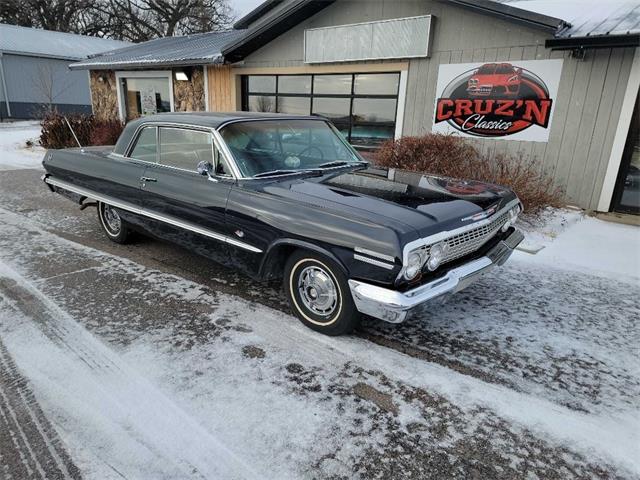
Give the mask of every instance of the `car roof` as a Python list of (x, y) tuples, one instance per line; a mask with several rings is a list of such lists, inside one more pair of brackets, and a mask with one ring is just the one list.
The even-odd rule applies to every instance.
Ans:
[(169, 113), (161, 113), (139, 118), (128, 122), (123, 131), (114, 149), (114, 153), (123, 155), (133, 136), (141, 124), (153, 125), (154, 124), (174, 124), (212, 128), (217, 129), (227, 124), (242, 121), (269, 120), (285, 119), (294, 120), (304, 119), (309, 120), (321, 120), (328, 121), (325, 117), (315, 116), (294, 115), (271, 113), (247, 112), (173, 112)]
[(322, 117), (312, 116), (293, 115), (274, 113), (246, 112), (173, 112), (171, 113), (160, 113), (152, 116), (142, 117), (128, 123), (137, 125), (141, 123), (176, 123), (213, 128), (217, 128), (227, 123), (246, 120), (291, 119), (323, 119)]

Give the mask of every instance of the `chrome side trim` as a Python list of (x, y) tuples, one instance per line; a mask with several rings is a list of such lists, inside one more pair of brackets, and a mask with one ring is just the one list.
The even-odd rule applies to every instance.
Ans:
[(395, 257), (388, 255), (376, 252), (368, 249), (358, 247), (354, 247), (354, 251), (373, 257), (374, 257), (393, 263), (395, 263)]
[(383, 268), (390, 270), (392, 270), (395, 266), (396, 265), (386, 263), (372, 258), (356, 254), (354, 254), (354, 259), (357, 260), (377, 266)]
[(194, 232), (225, 243), (239, 247), (254, 253), (262, 253), (261, 249), (211, 230), (178, 219), (173, 217), (160, 214), (147, 209), (141, 208), (130, 203), (121, 201), (108, 196), (96, 193), (91, 190), (86, 189), (49, 177), (44, 178), (45, 183), (62, 188), (70, 191), (130, 212), (160, 221), (187, 230)]
[(397, 279), (401, 279), (408, 261), (409, 253), (417, 248), (433, 244), (450, 237), (455, 236), (491, 223), (493, 220), (520, 203), (519, 199), (515, 198), (504, 206), (503, 208), (484, 219), (452, 230), (442, 231), (427, 237), (417, 239), (406, 244), (403, 249), (403, 255), (402, 262), (403, 266), (398, 275)]

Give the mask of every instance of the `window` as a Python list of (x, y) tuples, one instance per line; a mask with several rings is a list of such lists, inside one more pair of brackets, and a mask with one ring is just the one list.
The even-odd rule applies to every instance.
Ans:
[(189, 171), (197, 171), (197, 164), (203, 161), (214, 164), (214, 151), (212, 137), (211, 133), (202, 131), (192, 130), (182, 128), (160, 127), (159, 131), (160, 139), (160, 164)]
[(124, 117), (127, 121), (138, 118), (142, 116), (150, 115), (161, 112), (167, 112), (171, 111), (171, 98), (170, 93), (171, 83), (169, 77), (153, 77), (123, 76), (119, 77), (120, 83), (120, 91), (122, 96)]
[(280, 75), (252, 75), (243, 77), (243, 109), (248, 111), (273, 112), (301, 115), (316, 115), (325, 117), (331, 120), (350, 143), (361, 149), (373, 149), (386, 140), (394, 137), (400, 77), (399, 73), (367, 73), (363, 74)]
[(157, 131), (156, 127), (144, 127), (139, 134), (134, 147), (129, 156), (132, 158), (154, 163), (157, 161)]

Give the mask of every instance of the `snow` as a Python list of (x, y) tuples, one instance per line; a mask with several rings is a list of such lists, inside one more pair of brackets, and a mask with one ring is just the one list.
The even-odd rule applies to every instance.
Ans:
[[(22, 122), (0, 123), (0, 171), (6, 170), (25, 169), (38, 169), (43, 168), (41, 164), (45, 151), (39, 144), (40, 129), (39, 122), (33, 121), (20, 121)], [(31, 140), (35, 145), (31, 148), (26, 145), (27, 140)]]
[[(519, 251), (515, 252), (513, 258), (520, 261), (583, 272), (638, 284), (640, 280), (640, 227), (605, 221), (594, 218), (574, 215), (567, 222), (560, 211), (560, 215), (553, 216), (549, 226), (550, 230), (543, 228), (529, 237), (547, 245), (535, 255)], [(546, 230), (553, 233), (545, 235)], [(558, 224), (558, 218), (562, 219)]]
[[(401, 432), (426, 419), (416, 403), (394, 392), (396, 385), (444, 397), (464, 418), (465, 425), (448, 433), (446, 439), (433, 439), (442, 449), (475, 434), (494, 416), (510, 421), (513, 434), (520, 439), (531, 433), (560, 449), (567, 446), (587, 458), (610, 462), (632, 472), (640, 473), (640, 459), (635, 456), (640, 424), (633, 410), (611, 414), (585, 414), (550, 401), (451, 370), (354, 337), (328, 338), (310, 331), (288, 315), (230, 295), (210, 291), (205, 287), (60, 238), (5, 212), (1, 219), (14, 237), (30, 235), (29, 251), (44, 258), (57, 258), (56, 251), (98, 264), (88, 272), (102, 291), (112, 284), (127, 285), (127, 295), (116, 289), (121, 312), (128, 299), (161, 310), (161, 301), (186, 305), (196, 302), (204, 317), (178, 319), (162, 316), (158, 325), (138, 331), (134, 322), (122, 320), (111, 328), (100, 328), (100, 337), (113, 339), (108, 345), (82, 327), (93, 318), (82, 320), (61, 309), (48, 298), (56, 291), (47, 280), (35, 285), (13, 267), (0, 264), (0, 275), (11, 279), (45, 307), (46, 314), (33, 320), (14, 315), (8, 323), (0, 312), (0, 325), (7, 348), (30, 379), (45, 410), (56, 419), (62, 435), (78, 458), (86, 458), (88, 471), (100, 472), (108, 464), (126, 476), (159, 478), (194, 476), (234, 478), (254, 476), (256, 471), (268, 478), (296, 478), (310, 476), (318, 445), (335, 454), (332, 460), (336, 475), (349, 475), (348, 463), (370, 445), (383, 448), (388, 430), (373, 428), (373, 419), (359, 415), (340, 391), (350, 392), (356, 383), (373, 383), (376, 389), (390, 396), (399, 413), (394, 420)], [(115, 349), (115, 338), (128, 329), (133, 336), (125, 348)], [(258, 346), (265, 354), (264, 358), (247, 358), (243, 353), (246, 346)], [(289, 384), (286, 379), (290, 372), (302, 372), (302, 377)], [(188, 322), (196, 323), (197, 337), (190, 332)], [(117, 314), (103, 304), (102, 315)], [(87, 275), (86, 267), (67, 275)], [(82, 300), (90, 303), (91, 293), (86, 291)]]

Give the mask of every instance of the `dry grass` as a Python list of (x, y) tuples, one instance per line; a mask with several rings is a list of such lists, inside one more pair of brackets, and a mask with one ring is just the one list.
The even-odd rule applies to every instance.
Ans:
[(483, 155), (473, 145), (456, 136), (436, 134), (428, 134), (420, 137), (404, 137), (398, 140), (389, 141), (382, 145), (375, 156), (375, 163), (381, 166), (430, 173), (455, 178), (476, 180), (509, 187), (516, 193), (523, 203), (527, 213), (534, 215), (549, 206), (563, 206), (563, 192), (553, 185), (552, 178), (540, 170), (534, 159), (519, 157), (512, 155)]

